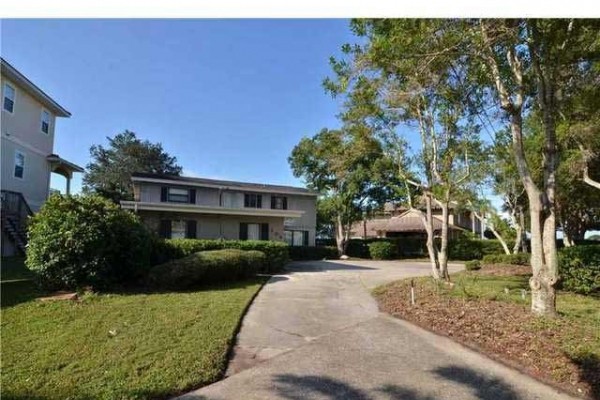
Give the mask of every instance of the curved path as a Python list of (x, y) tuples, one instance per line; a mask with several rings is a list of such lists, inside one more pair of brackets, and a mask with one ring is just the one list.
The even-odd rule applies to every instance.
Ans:
[[(207, 399), (377, 399), (429, 400), (440, 399), (487, 399), (491, 400), (526, 399), (570, 399), (570, 397), (442, 337), (432, 334), (413, 325), (378, 312), (377, 306), (369, 291), (377, 285), (405, 277), (429, 275), (429, 267), (427, 263), (389, 261), (316, 261), (292, 263), (284, 274), (273, 277), (260, 292), (245, 317), (226, 379), (183, 396), (178, 400)], [(461, 265), (450, 265), (451, 272), (461, 270)]]

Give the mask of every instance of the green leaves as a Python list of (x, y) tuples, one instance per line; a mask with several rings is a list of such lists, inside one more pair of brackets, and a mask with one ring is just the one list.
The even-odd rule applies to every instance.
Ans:
[(133, 131), (126, 131), (108, 139), (110, 147), (106, 148), (101, 145), (93, 145), (90, 149), (90, 155), (93, 161), (87, 165), (86, 173), (83, 179), (84, 191), (98, 194), (117, 203), (121, 200), (133, 200), (133, 189), (131, 181), (131, 176), (134, 172), (176, 175), (181, 173), (182, 167), (176, 164), (176, 158), (171, 156), (163, 150), (162, 145), (140, 140)]

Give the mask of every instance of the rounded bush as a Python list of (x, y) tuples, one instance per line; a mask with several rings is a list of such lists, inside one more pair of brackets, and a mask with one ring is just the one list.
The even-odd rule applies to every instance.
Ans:
[(473, 260), (465, 262), (465, 267), (467, 271), (477, 270), (481, 269), (481, 264), (480, 260)]
[(374, 242), (369, 244), (369, 253), (372, 259), (377, 260), (389, 260), (395, 258), (397, 251), (396, 244), (384, 241), (380, 241), (378, 242)]
[(37, 273), (41, 285), (49, 289), (75, 289), (87, 286), (102, 288), (131, 283), (141, 278), (149, 261), (150, 235), (136, 216), (130, 212), (122, 209), (110, 201), (96, 195), (74, 196), (53, 195), (49, 198), (39, 211), (30, 220), (28, 228), (27, 267)]
[(493, 254), (485, 255), (481, 261), (485, 264), (497, 264), (520, 265), (530, 265), (530, 253), (518, 253), (516, 254)]
[(560, 280), (559, 285), (562, 289), (582, 294), (600, 293), (600, 245), (584, 245), (565, 248), (559, 251), (559, 272)]

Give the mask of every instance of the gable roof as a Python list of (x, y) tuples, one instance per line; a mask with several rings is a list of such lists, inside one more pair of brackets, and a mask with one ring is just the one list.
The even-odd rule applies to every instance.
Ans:
[[(378, 236), (380, 232), (426, 232), (419, 210), (411, 209), (399, 215), (391, 217), (366, 220), (366, 226), (367, 236)], [(359, 221), (354, 224), (351, 229), (351, 233), (363, 235), (364, 231), (364, 221)], [(433, 231), (442, 230), (442, 220), (433, 215)], [(449, 223), (449, 229), (464, 231), (465, 229)]]
[(3, 58), (0, 58), (1, 73), (16, 84), (17, 84), (30, 95), (45, 106), (50, 111), (57, 116), (62, 117), (70, 117), (71, 113), (61, 106), (47, 94)]
[(265, 184), (245, 182), (221, 180), (214, 179), (190, 177), (147, 173), (134, 173), (132, 176), (132, 181), (137, 182), (166, 183), (178, 183), (188, 185), (204, 187), (211, 187), (225, 189), (235, 189), (262, 192), (270, 192), (288, 194), (294, 194), (312, 196), (317, 196), (318, 193), (305, 188), (290, 186)]

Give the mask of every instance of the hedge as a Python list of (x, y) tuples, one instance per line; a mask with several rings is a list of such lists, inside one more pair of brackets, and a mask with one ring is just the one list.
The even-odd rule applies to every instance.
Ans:
[(385, 241), (380, 241), (368, 244), (370, 257), (375, 260), (389, 260), (394, 259), (397, 255), (397, 244)]
[(223, 250), (202, 251), (152, 267), (149, 273), (148, 282), (152, 287), (175, 289), (188, 289), (211, 283), (220, 283), (241, 280), (251, 277), (263, 269), (267, 262), (267, 258), (264, 253), (255, 250), (247, 251), (235, 249), (225, 249)]
[(481, 267), (481, 261), (479, 260), (472, 260), (465, 262), (465, 266), (466, 270), (470, 271), (475, 270), (479, 270)]
[(302, 260), (316, 260), (331, 259), (335, 259), (339, 258), (337, 248), (333, 246), (316, 247), (314, 246), (291, 246), (288, 248), (289, 252), (290, 259), (299, 261)]
[(495, 240), (473, 239), (465, 235), (449, 241), (448, 250), (448, 258), (454, 260), (481, 260), (485, 255), (501, 253), (503, 249), (499, 241)]
[(560, 275), (559, 287), (565, 290), (583, 294), (600, 293), (600, 245), (582, 245), (561, 249), (559, 252), (559, 277)]
[(520, 265), (530, 265), (530, 259), (531, 255), (528, 253), (518, 253), (516, 254), (493, 254), (485, 255), (481, 261), (485, 264), (497, 264)]
[(270, 273), (280, 271), (289, 260), (288, 245), (282, 242), (270, 241), (261, 241), (249, 240), (245, 241), (237, 240), (215, 240), (193, 239), (155, 239), (153, 245), (152, 264), (159, 264), (170, 260), (181, 258), (202, 251), (226, 249), (251, 250), (255, 250), (263, 252), (266, 257), (266, 262), (260, 272)]
[(35, 272), (40, 284), (47, 289), (76, 289), (86, 286), (103, 289), (135, 283), (142, 279), (147, 271), (149, 260), (151, 236), (138, 218), (132, 213), (122, 209), (110, 201), (96, 195), (74, 196), (52, 195), (30, 220), (28, 227), (27, 267)]

